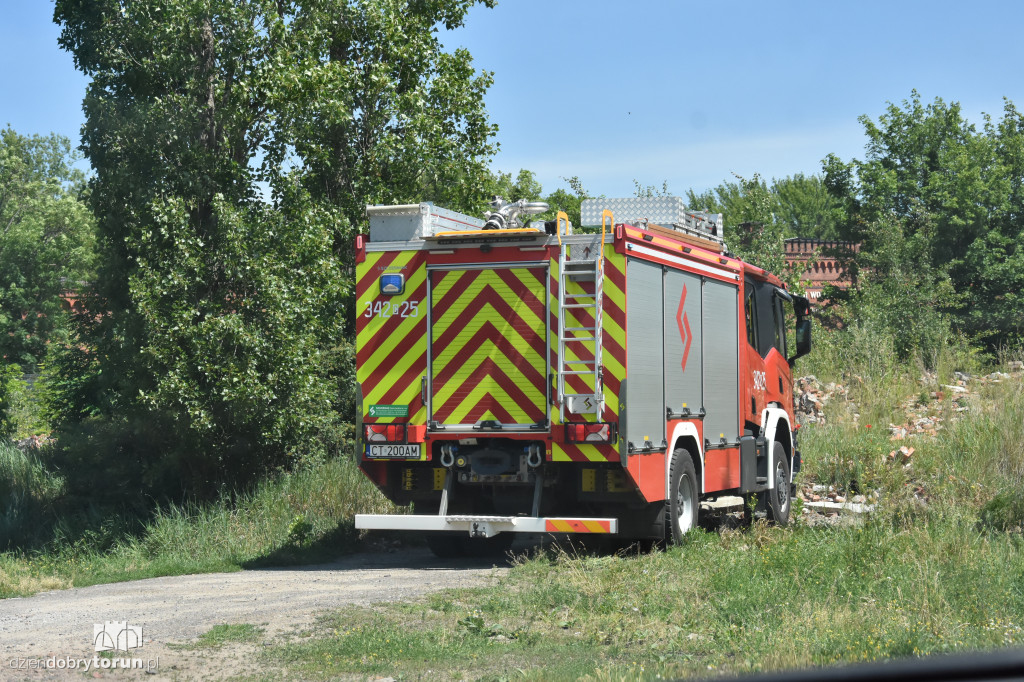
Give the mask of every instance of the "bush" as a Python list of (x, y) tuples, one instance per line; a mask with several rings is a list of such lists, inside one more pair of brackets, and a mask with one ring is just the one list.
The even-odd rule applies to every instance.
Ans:
[(1024, 494), (1019, 490), (1014, 491), (1005, 491), (998, 494), (983, 506), (980, 515), (981, 527), (988, 529), (1006, 532), (1024, 532)]
[(20, 383), (21, 369), (17, 364), (8, 364), (0, 368), (0, 438), (8, 438), (15, 430), (15, 421), (12, 413)]
[(166, 455), (172, 449), (174, 424), (155, 414), (148, 419), (115, 418), (111, 419), (91, 418), (76, 424), (66, 425), (55, 433), (56, 441), (48, 455), (52, 467), (63, 472), (68, 481), (69, 506), (93, 505), (135, 508), (141, 512), (156, 502), (177, 501), (186, 497), (192, 482), (211, 476), (184, 457), (173, 458)]
[(12, 543), (20, 543), (35, 540), (46, 520), (52, 516), (53, 504), (63, 493), (65, 486), (64, 479), (46, 468), (40, 458), (34, 453), (25, 452), (9, 443), (1, 443), (0, 448), (0, 551), (8, 549)]

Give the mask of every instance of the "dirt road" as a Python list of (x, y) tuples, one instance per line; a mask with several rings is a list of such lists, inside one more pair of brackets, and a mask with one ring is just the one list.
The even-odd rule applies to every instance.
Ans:
[[(158, 578), (43, 593), (31, 597), (0, 600), (0, 679), (213, 679), (254, 673), (251, 654), (263, 644), (225, 646), (217, 649), (189, 650), (174, 645), (188, 644), (217, 624), (253, 624), (265, 628), (264, 642), (311, 626), (317, 613), (350, 604), (362, 605), (415, 598), (435, 590), (491, 584), (508, 570), (479, 561), (437, 561), (426, 549), (404, 548), (399, 552), (358, 554), (330, 564), (292, 568)], [(142, 670), (102, 669), (111, 658), (95, 657), (94, 631), (97, 624), (111, 632), (125, 627), (105, 624), (126, 622), (128, 637), (135, 636), (132, 627), (141, 627), (143, 646), (114, 656), (142, 659)]]

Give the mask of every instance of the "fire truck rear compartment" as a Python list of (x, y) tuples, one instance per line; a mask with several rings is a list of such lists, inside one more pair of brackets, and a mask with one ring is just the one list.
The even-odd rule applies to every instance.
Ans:
[(541, 442), (493, 439), (474, 445), (440, 442), (433, 444), (433, 461), (392, 464), (400, 470), (389, 478), (395, 500), (401, 503), (414, 502), (418, 512), (438, 513), (448, 474), (452, 477), (448, 498), (448, 513), (495, 513), (511, 515), (564, 515), (578, 512), (581, 504), (595, 503), (630, 504), (643, 500), (618, 462), (603, 462), (581, 467), (571, 463), (545, 462)]

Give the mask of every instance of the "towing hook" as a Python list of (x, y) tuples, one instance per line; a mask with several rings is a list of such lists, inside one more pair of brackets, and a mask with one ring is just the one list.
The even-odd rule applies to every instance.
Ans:
[(450, 468), (454, 465), (454, 448), (450, 445), (442, 445), (441, 448), (440, 462), (443, 467)]
[(542, 465), (543, 461), (541, 446), (536, 444), (534, 444), (529, 446), (527, 456), (527, 465), (531, 468), (537, 469)]

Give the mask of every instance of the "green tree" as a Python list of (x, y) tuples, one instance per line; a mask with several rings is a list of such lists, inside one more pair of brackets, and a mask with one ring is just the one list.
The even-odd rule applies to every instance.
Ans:
[(871, 246), (859, 257), (860, 275), (857, 289), (847, 293), (831, 292), (830, 299), (846, 302), (845, 316), (847, 324), (859, 324), (891, 338), (893, 348), (900, 360), (920, 356), (929, 366), (950, 336), (950, 317), (943, 312), (956, 303), (956, 296), (952, 283), (944, 269), (931, 266), (929, 256), (928, 227), (889, 217), (869, 224), (864, 234), (865, 242)]
[(21, 389), (21, 368), (15, 364), (0, 364), (0, 439), (9, 439), (14, 433), (17, 424), (11, 412), (18, 394)]
[(688, 192), (687, 201), (692, 208), (722, 212), (727, 225), (736, 226), (746, 222), (764, 222), (770, 216), (772, 221), (781, 224), (785, 237), (797, 237), (826, 240), (841, 239), (838, 225), (845, 216), (841, 211), (843, 203), (827, 189), (821, 177), (814, 175), (807, 176), (799, 173), (793, 176), (773, 180), (770, 185), (757, 176), (750, 181), (738, 176), (736, 181), (725, 182), (703, 193)]
[(653, 185), (643, 185), (635, 179), (633, 179), (635, 197), (642, 198), (666, 197), (673, 196), (668, 187), (667, 181), (663, 181), (662, 186), (659, 188)]
[[(511, 173), (499, 172), (490, 176), (487, 188), (487, 195), (486, 200), (490, 202), (491, 196), (500, 196), (507, 201), (517, 201), (521, 199), (529, 201), (543, 200), (543, 188), (533, 172), (522, 168), (514, 178)], [(486, 203), (479, 210), (486, 210)]]
[(861, 116), (868, 140), (865, 159), (844, 162), (832, 155), (824, 160), (825, 185), (841, 204), (842, 233), (864, 244), (865, 259), (878, 249), (879, 227), (898, 223), (908, 239), (920, 240), (922, 247), (907, 253), (916, 260), (906, 266), (924, 273), (921, 286), (927, 286), (934, 272), (946, 273), (961, 305), (946, 307), (960, 330), (994, 345), (1020, 341), (1024, 332), (1024, 299), (1020, 295), (1024, 257), (1020, 247), (1023, 227), (1019, 217), (1024, 207), (1021, 185), (1024, 174), (1024, 119), (1012, 103), (1006, 100), (1001, 121), (995, 122), (986, 114), (981, 131), (963, 117), (959, 103), (948, 104), (941, 99), (925, 105), (916, 91), (900, 105), (890, 104), (877, 122)]
[(755, 175), (749, 179), (736, 175), (736, 182), (726, 182), (699, 195), (689, 190), (686, 201), (690, 207), (722, 214), (726, 241), (731, 250), (745, 260), (785, 279), (795, 286), (797, 273), (786, 271), (784, 241), (786, 237), (786, 224), (778, 219), (779, 198), (759, 175)]
[(365, 204), (435, 199), (458, 207), (478, 198), (492, 130), (483, 112), (482, 94), (491, 76), (472, 73), (468, 53), (442, 53), (433, 28), (458, 26), (473, 1), (211, 0), (56, 0), (55, 19), (62, 27), (60, 42), (91, 81), (86, 96), (83, 147), (96, 172), (91, 185), (92, 208), (98, 218), (102, 258), (91, 308), (105, 311), (101, 318), (81, 319), (81, 340), (57, 362), (55, 408), (71, 422), (96, 415), (133, 433), (146, 432), (145, 444), (158, 450), (139, 457), (150, 481), (180, 469), (191, 492), (210, 491), (223, 482), (238, 483), (313, 447), (338, 417), (335, 409), (352, 391), (338, 384), (346, 374), (345, 319), (352, 290), (351, 237), (362, 223)]
[(66, 329), (61, 293), (80, 290), (92, 275), (94, 237), (94, 222), (86, 204), (80, 198), (84, 185), (84, 174), (72, 166), (76, 160), (67, 139), (59, 136), (23, 136), (8, 127), (0, 131), (0, 326), (0, 355), (5, 362), (30, 367), (43, 361), (50, 343), (64, 343)]
[(820, 176), (798, 173), (792, 176), (774, 180), (770, 190), (775, 196), (775, 211), (778, 221), (784, 225), (786, 236), (823, 240), (840, 240), (842, 236), (839, 230), (839, 224), (843, 217), (841, 202), (829, 192)]
[(568, 190), (560, 188), (546, 196), (544, 200), (551, 206), (552, 220), (557, 211), (562, 211), (566, 213), (571, 223), (576, 226), (581, 226), (581, 205), (582, 201), (591, 197), (577, 175), (567, 178), (561, 178), (569, 186)]
[(414, 203), (429, 201), (454, 210), (477, 214), (491, 178), (486, 166), (496, 149), (492, 139), (497, 129), (488, 119), (482, 98), (493, 81), (493, 73), (475, 71), (467, 49), (446, 52), (438, 37), (438, 26), (451, 30), (462, 25), (469, 8), (478, 2), (492, 8), (495, 0), (307, 0), (282, 4), (286, 36), (277, 66), (283, 72), (271, 106), (280, 118), (282, 132), (269, 147), (269, 157), (283, 163), (293, 154), (303, 166), (303, 184), (314, 200), (338, 209), (333, 248), (347, 274), (352, 272), (353, 236), (364, 224), (367, 204)]

